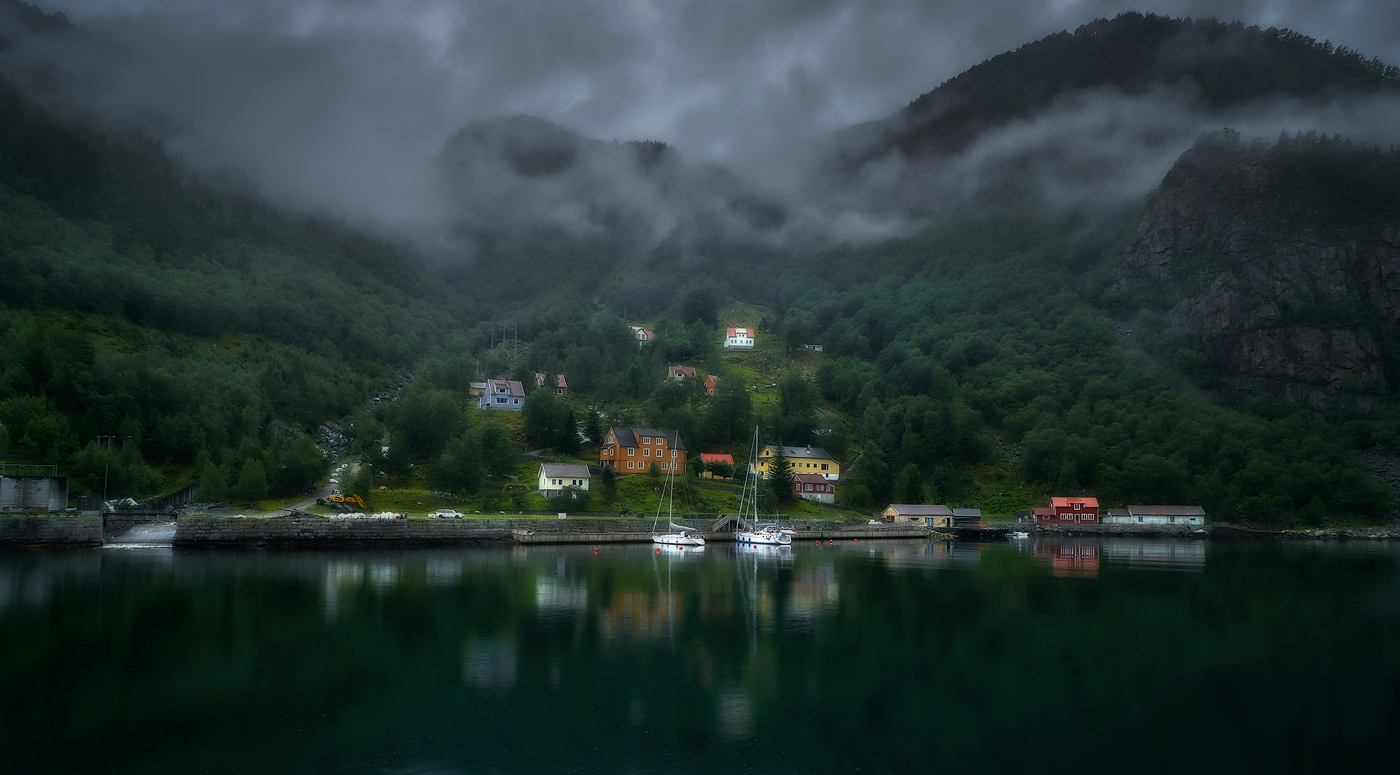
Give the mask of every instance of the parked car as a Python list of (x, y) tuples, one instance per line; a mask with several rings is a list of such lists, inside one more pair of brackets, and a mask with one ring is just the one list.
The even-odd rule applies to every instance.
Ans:
[(435, 517), (440, 518), (463, 518), (464, 514), (458, 511), (450, 509), (439, 509), (434, 514)]

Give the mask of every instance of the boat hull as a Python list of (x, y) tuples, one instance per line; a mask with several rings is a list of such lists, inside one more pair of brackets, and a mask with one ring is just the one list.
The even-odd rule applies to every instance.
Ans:
[(766, 545), (774, 546), (791, 544), (791, 536), (785, 533), (747, 532), (738, 532), (736, 536), (736, 542), (743, 544)]
[(692, 536), (681, 534), (652, 534), (652, 540), (654, 544), (666, 546), (705, 546), (705, 539), (697, 536)]

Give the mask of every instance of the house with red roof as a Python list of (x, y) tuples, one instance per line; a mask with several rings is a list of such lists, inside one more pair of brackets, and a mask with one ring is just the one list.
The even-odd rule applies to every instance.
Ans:
[(755, 332), (753, 328), (739, 327), (732, 327), (727, 329), (727, 333), (725, 342), (724, 349), (754, 349), (755, 345)]
[[(732, 469), (734, 465), (734, 461), (732, 455), (727, 453), (702, 453), (701, 458), (706, 467), (713, 463), (727, 463)], [(707, 470), (701, 475), (705, 478), (716, 478), (711, 471)]]
[(499, 409), (515, 411), (521, 411), (525, 393), (522, 383), (514, 380), (491, 379), (486, 381), (486, 392), (478, 398), (477, 409)]
[(716, 395), (717, 389), (720, 379), (717, 375), (706, 375), (704, 391), (707, 396), (712, 396)]
[(820, 474), (808, 473), (800, 473), (793, 476), (792, 488), (795, 495), (807, 500), (830, 504), (835, 502), (835, 485)]
[(630, 326), (633, 337), (638, 343), (639, 347), (655, 339), (655, 334), (649, 330), (642, 327), (634, 326)]
[[(568, 387), (566, 379), (563, 374), (557, 374), (555, 377), (556, 386), (554, 391), (556, 395), (566, 395)], [(546, 378), (546, 375), (542, 373), (536, 373), (535, 376), (537, 387), (544, 387)]]
[(1083, 496), (1074, 496), (1062, 497), (1056, 496), (1051, 499), (1050, 508), (1037, 508), (1033, 511), (1035, 522), (1050, 524), (1099, 524), (1099, 505), (1096, 498)]
[(668, 370), (668, 375), (670, 379), (681, 381), (689, 379), (694, 379), (696, 376), (696, 370), (692, 367), (671, 365)]

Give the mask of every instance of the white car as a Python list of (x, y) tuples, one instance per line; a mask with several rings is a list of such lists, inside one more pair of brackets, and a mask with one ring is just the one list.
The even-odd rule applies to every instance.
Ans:
[(458, 511), (449, 509), (440, 509), (435, 512), (433, 516), (439, 518), (463, 518), (464, 514)]

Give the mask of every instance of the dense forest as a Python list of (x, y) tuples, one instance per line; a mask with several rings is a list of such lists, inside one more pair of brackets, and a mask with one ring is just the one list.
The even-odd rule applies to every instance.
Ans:
[[(197, 481), (206, 501), (304, 493), (328, 472), (334, 451), (366, 462), (351, 491), (415, 476), (433, 490), (499, 496), (522, 447), (575, 455), (610, 423), (677, 428), (690, 449), (743, 450), (755, 423), (768, 443), (823, 445), (847, 464), (842, 501), (866, 509), (894, 500), (967, 503), (979, 477), (1008, 478), (1050, 490), (1096, 494), (1112, 502), (1198, 502), (1220, 518), (1267, 522), (1379, 519), (1392, 507), (1389, 489), (1365, 477), (1357, 461), (1365, 449), (1400, 450), (1400, 422), (1389, 381), (1372, 404), (1300, 405), (1283, 392), (1258, 391), (1242, 401), (1212, 390), (1224, 372), (1170, 315), (1188, 286), (1128, 278), (1121, 271), (1146, 209), (1215, 155), (1265, 159), (1289, 206), (1306, 212), (1290, 222), (1315, 234), (1340, 223), (1375, 230), (1396, 222), (1395, 151), (1304, 135), (1251, 144), (1226, 131), (1202, 138), (1148, 201), (1052, 213), (1034, 208), (959, 215), (887, 241), (810, 250), (734, 240), (692, 221), (648, 250), (578, 239), (554, 230), (485, 251), (481, 273), (427, 263), (412, 250), (324, 216), (286, 211), (236, 186), (200, 179), (152, 141), (46, 112), (8, 85), (0, 89), (0, 404), (0, 458), (59, 465), (77, 481), (76, 491), (149, 496)], [(1249, 41), (1280, 89), (1306, 97), (1332, 81), (1356, 88), (1392, 88), (1394, 69), (1286, 33), (1243, 30), (1231, 25), (1132, 17), (1037, 43), (1031, 52), (1070, 72), (1142, 38), (1184, 34)], [(760, 333), (783, 354), (817, 342), (825, 351), (811, 368), (790, 368), (760, 401), (751, 375), (721, 353), (722, 309), (738, 303), (761, 311)], [(468, 385), (487, 376), (519, 379), (530, 391), (518, 430), (469, 411)], [(677, 362), (721, 377), (716, 396), (663, 375)], [(568, 376), (568, 396), (535, 389), (536, 374)], [(333, 420), (347, 443), (328, 447), (319, 429)], [(658, 335), (641, 348), (628, 327), (640, 323)], [(1001, 71), (995, 60), (968, 74), (969, 84)], [(1025, 94), (1008, 115), (1033, 109), (1045, 97)], [(1307, 64), (1325, 54), (1341, 75)], [(500, 348), (503, 323), (518, 340)]]

